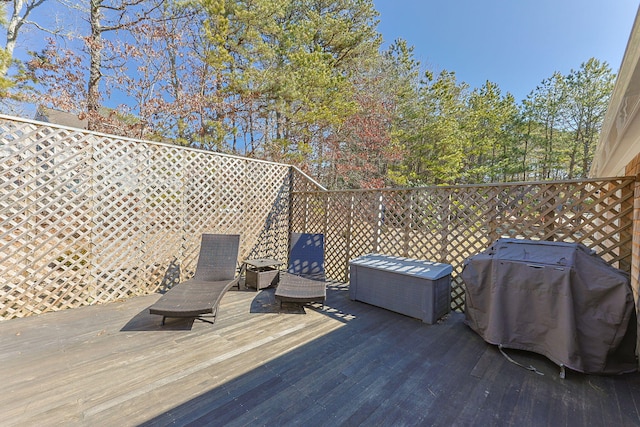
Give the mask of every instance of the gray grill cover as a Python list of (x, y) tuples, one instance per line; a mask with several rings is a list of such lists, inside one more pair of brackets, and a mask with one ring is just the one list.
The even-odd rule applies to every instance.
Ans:
[(582, 244), (512, 239), (499, 239), (485, 251), (465, 261), (462, 277), (466, 287), (466, 323), (487, 342), (509, 348), (531, 351), (546, 356), (555, 363), (584, 373), (622, 373), (635, 371), (637, 367), (635, 358), (636, 318), (632, 293), (627, 274), (610, 266)]

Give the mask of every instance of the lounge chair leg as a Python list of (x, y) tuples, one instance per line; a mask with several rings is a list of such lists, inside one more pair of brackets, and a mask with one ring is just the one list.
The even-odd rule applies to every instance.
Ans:
[(203, 316), (200, 316), (195, 319), (197, 319), (204, 322), (212, 324), (212, 325), (215, 324), (215, 320), (218, 319), (214, 316), (212, 316), (210, 317), (214, 320), (209, 320)]
[(164, 316), (162, 317), (161, 326), (164, 326), (165, 324), (165, 322), (166, 316)]

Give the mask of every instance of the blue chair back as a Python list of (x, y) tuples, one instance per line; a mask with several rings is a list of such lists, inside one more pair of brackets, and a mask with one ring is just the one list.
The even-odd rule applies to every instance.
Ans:
[(324, 234), (292, 233), (291, 238), (288, 268), (287, 272), (309, 278), (321, 280), (325, 280), (324, 259)]

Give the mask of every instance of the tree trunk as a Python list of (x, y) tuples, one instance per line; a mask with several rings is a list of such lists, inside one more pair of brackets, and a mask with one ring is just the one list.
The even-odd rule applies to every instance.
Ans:
[(583, 171), (582, 173), (585, 178), (588, 175), (591, 164), (590, 160), (592, 156), (591, 155), (591, 146), (593, 141), (596, 140), (597, 135), (596, 131), (592, 128), (591, 122), (588, 122), (583, 139), (583, 157), (582, 161)]
[(522, 181), (527, 181), (527, 165), (528, 145), (530, 136), (532, 131), (531, 128), (531, 120), (529, 120), (528, 123), (527, 134), (526, 132), (524, 143), (524, 147), (522, 161), (522, 171), (523, 175), (522, 177)]
[[(12, 17), (10, 19), (7, 26), (5, 50), (9, 58), (13, 58), (13, 54), (16, 44), (17, 36), (19, 29), (23, 22), (20, 18), (18, 13), (22, 7), (23, 1), (20, 0), (16, 2)], [(0, 77), (6, 77), (11, 61), (7, 61), (6, 63), (0, 61)]]
[[(37, 0), (26, 4), (26, 8), (22, 16), (19, 15), (25, 6), (26, 0), (14, 0), (13, 12), (7, 24), (6, 37), (6, 41), (4, 49), (8, 56), (8, 57), (12, 59), (20, 29), (25, 22), (32, 11), (43, 3), (46, 0)], [(6, 77), (12, 61), (8, 61), (5, 63), (0, 62), (0, 78)]]
[(581, 129), (582, 124), (580, 123), (577, 128), (575, 137), (571, 151), (569, 161), (568, 175), (568, 179), (574, 179), (574, 171), (577, 164), (578, 148), (580, 141), (581, 137), (583, 137), (582, 132), (582, 127)]
[(99, 84), (102, 76), (101, 71), (102, 47), (102, 29), (100, 19), (100, 11), (103, 0), (90, 0), (90, 16), (91, 34), (88, 42), (88, 46), (90, 54), (90, 67), (87, 96), (88, 126), (89, 130), (97, 130), (99, 123), (98, 116), (100, 105), (100, 97)]

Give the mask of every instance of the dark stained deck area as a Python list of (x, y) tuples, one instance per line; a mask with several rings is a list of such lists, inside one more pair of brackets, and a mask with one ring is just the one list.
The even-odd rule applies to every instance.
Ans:
[(288, 305), (281, 311), (275, 302), (272, 288), (260, 292), (232, 290), (224, 296), (215, 324), (169, 318), (163, 329), (159, 316), (149, 315), (147, 308), (158, 299), (157, 295), (138, 297), (119, 303), (81, 308), (0, 322), (0, 367), (1, 371), (0, 416), (1, 425), (232, 425), (311, 425), (564, 426), (640, 426), (640, 374), (615, 377), (589, 376), (569, 371), (565, 380), (558, 378), (559, 369), (545, 358), (522, 352), (511, 352), (515, 360), (534, 365), (546, 374), (541, 376), (508, 362), (495, 347), (487, 344), (463, 324), (463, 315), (453, 314), (437, 325), (426, 325), (414, 319), (362, 303), (349, 301), (345, 285), (332, 285), (329, 290), (325, 311)]

